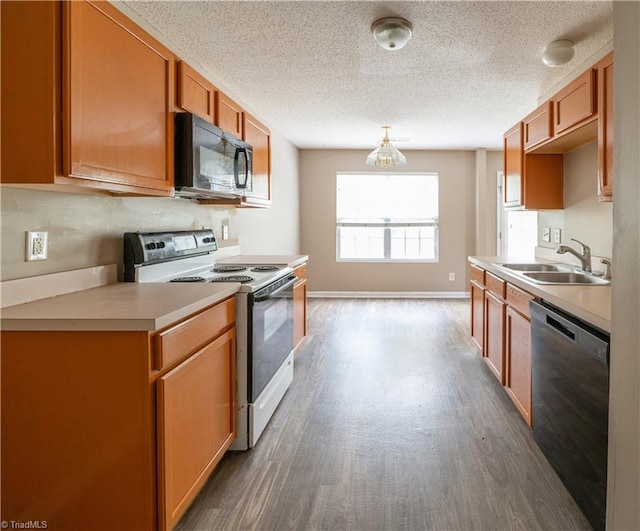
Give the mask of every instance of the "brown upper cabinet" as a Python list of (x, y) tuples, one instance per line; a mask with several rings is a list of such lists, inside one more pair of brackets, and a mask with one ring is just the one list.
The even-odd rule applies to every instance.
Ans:
[(554, 111), (554, 131), (555, 135), (568, 132), (581, 126), (588, 122), (597, 118), (597, 113), (595, 93), (595, 72), (591, 67), (563, 89), (556, 94), (552, 99)]
[(505, 207), (515, 207), (535, 210), (562, 208), (562, 155), (591, 142), (598, 141), (598, 198), (602, 201), (611, 201), (613, 192), (613, 53), (609, 53), (605, 58), (579, 76), (537, 109), (524, 118), (521, 123), (507, 131), (504, 136), (504, 195)]
[(613, 53), (610, 53), (597, 64), (598, 106), (599, 111), (598, 126), (598, 157), (599, 161), (598, 176), (598, 196), (601, 201), (612, 201), (613, 191)]
[(523, 119), (524, 149), (528, 151), (540, 144), (552, 138), (553, 134), (553, 105), (550, 100), (539, 107)]
[(221, 91), (216, 91), (216, 121), (215, 125), (239, 138), (243, 138), (243, 110), (238, 104)]
[(1, 2), (2, 46), (2, 135), (3, 141), (2, 184), (61, 185), (72, 191), (97, 191), (169, 196), (173, 194), (173, 147), (174, 57), (171, 52), (138, 27), (108, 2)]
[(505, 133), (503, 158), (504, 180), (503, 185), (504, 207), (533, 210), (544, 209), (563, 209), (563, 160), (562, 155), (552, 154), (525, 154), (523, 147), (524, 130), (524, 123), (520, 122)]
[(215, 98), (216, 90), (215, 86), (190, 66), (183, 61), (178, 61), (178, 106), (183, 109), (196, 115), (212, 124), (216, 123), (215, 108)]
[(270, 132), (267, 127), (245, 111), (243, 114), (244, 120), (244, 134), (243, 139), (253, 147), (253, 189), (250, 195), (254, 203), (257, 201), (263, 203), (263, 206), (269, 206), (271, 198), (271, 168), (270, 145)]

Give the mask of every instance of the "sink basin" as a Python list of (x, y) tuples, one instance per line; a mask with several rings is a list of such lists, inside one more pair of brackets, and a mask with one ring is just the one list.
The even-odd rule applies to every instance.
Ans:
[(567, 271), (538, 271), (534, 272), (523, 272), (522, 276), (540, 284), (577, 284), (600, 285), (609, 285), (610, 281), (589, 274)]
[(555, 264), (527, 263), (507, 263), (503, 264), (496, 264), (502, 267), (516, 271), (535, 272), (545, 272), (552, 271), (550, 272), (561, 271), (565, 272), (570, 269), (567, 267)]

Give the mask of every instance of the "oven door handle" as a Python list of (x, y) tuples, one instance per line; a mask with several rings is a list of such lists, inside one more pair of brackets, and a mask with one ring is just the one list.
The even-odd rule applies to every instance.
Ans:
[(259, 302), (270, 299), (275, 296), (279, 293), (287, 289), (295, 284), (298, 278), (294, 276), (291, 280), (277, 289), (264, 295), (259, 295), (261, 290), (258, 291), (255, 297), (255, 302)]

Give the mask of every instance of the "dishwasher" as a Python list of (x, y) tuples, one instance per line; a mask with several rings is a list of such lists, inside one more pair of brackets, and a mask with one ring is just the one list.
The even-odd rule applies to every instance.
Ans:
[(594, 529), (605, 529), (608, 435), (609, 363), (609, 334), (590, 325), (544, 302), (530, 301), (532, 353), (532, 414), (534, 439)]

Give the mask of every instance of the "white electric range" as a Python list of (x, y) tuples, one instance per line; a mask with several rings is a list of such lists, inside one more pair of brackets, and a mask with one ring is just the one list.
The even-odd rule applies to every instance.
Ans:
[(297, 280), (290, 267), (273, 265), (216, 264), (214, 253), (217, 249), (216, 238), (210, 229), (188, 231), (129, 233), (124, 234), (124, 277), (127, 282), (171, 282), (176, 283), (241, 282), (236, 298), (237, 375), (237, 437), (230, 450), (246, 450), (254, 446), (293, 380), (293, 286)]

